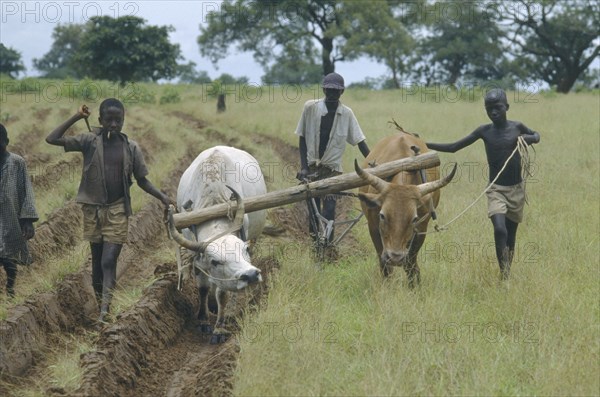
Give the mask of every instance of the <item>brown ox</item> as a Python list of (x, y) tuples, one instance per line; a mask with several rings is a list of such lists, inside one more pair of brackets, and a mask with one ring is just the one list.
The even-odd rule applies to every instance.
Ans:
[[(439, 166), (425, 170), (427, 182), (423, 183), (420, 171), (402, 171), (387, 181), (366, 172), (355, 162), (355, 168), (358, 175), (370, 183), (358, 189), (362, 208), (367, 218), (370, 235), (377, 253), (382, 274), (387, 277), (391, 271), (390, 266), (404, 266), (411, 287), (420, 282), (420, 272), (417, 262), (417, 254), (425, 239), (425, 234), (432, 212), (438, 204), (440, 196), (440, 188), (448, 184), (455, 174), (456, 164), (450, 175), (441, 180), (439, 178)], [(378, 165), (387, 162), (413, 156), (420, 151), (424, 152), (428, 151), (425, 142), (413, 135), (405, 132), (401, 132), (385, 138), (378, 142), (365, 160), (363, 166), (374, 163)]]

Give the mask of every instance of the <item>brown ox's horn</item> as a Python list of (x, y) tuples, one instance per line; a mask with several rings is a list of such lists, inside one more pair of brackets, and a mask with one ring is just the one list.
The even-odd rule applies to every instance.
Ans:
[(432, 192), (441, 188), (447, 185), (453, 178), (456, 172), (457, 164), (455, 163), (453, 168), (450, 174), (445, 177), (445, 178), (430, 182), (428, 182), (418, 185), (419, 190), (422, 196)]
[(198, 242), (192, 241), (187, 239), (174, 227), (173, 216), (174, 207), (171, 205), (168, 212), (168, 225), (171, 235), (176, 242), (185, 248), (202, 253), (204, 252), (210, 243), (226, 235), (237, 232), (243, 225), (243, 221), (245, 213), (245, 208), (243, 200), (239, 194), (239, 193), (229, 186), (227, 186), (233, 193), (237, 202), (237, 208), (235, 217), (232, 225), (226, 230), (211, 237), (208, 241)]
[(366, 172), (359, 166), (356, 158), (354, 163), (355, 167), (355, 172), (364, 180), (368, 182), (372, 187), (374, 187), (377, 192), (380, 193), (388, 186), (388, 182), (387, 182), (380, 178), (376, 176)]

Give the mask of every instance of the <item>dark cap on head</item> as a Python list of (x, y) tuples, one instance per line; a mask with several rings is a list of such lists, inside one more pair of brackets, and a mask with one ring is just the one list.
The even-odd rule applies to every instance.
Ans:
[(0, 124), (0, 142), (4, 143), (8, 143), (8, 134), (6, 128), (5, 129), (4, 125)]
[(507, 103), (507, 99), (505, 91), (503, 89), (495, 88), (486, 93), (485, 98), (484, 97), (485, 102), (493, 102), (502, 101), (506, 103)]
[(345, 89), (344, 84), (344, 80), (342, 76), (339, 74), (334, 72), (327, 75), (323, 78), (322, 88), (329, 88), (334, 89), (343, 90)]

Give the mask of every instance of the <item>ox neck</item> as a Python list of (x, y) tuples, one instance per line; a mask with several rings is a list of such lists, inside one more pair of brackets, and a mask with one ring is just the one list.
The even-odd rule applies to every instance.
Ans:
[[(197, 241), (203, 241), (210, 240), (214, 236), (224, 231), (229, 226), (230, 222), (228, 221), (218, 225), (210, 224), (206, 224), (206, 223), (199, 227), (196, 225), (191, 226), (190, 228), (193, 234)], [(231, 234), (237, 237), (243, 241), (247, 241), (246, 237), (246, 233), (243, 227), (238, 231)]]

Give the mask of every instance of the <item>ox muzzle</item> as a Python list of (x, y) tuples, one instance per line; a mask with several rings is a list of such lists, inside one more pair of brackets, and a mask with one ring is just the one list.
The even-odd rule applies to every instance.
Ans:
[(258, 269), (252, 269), (245, 272), (237, 278), (241, 281), (246, 282), (249, 284), (254, 284), (262, 281), (261, 271)]
[(408, 261), (409, 256), (408, 254), (408, 250), (398, 251), (384, 250), (380, 256), (380, 260), (382, 265), (401, 266), (405, 265)]

